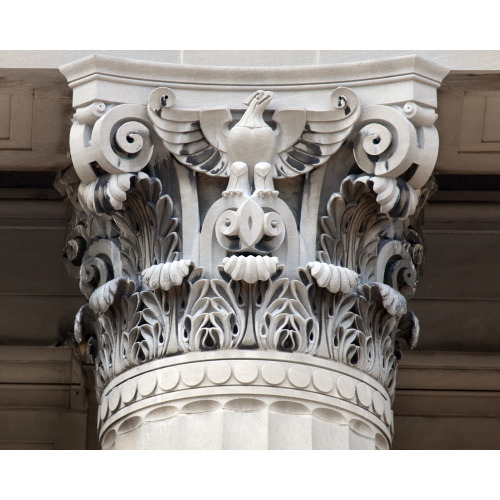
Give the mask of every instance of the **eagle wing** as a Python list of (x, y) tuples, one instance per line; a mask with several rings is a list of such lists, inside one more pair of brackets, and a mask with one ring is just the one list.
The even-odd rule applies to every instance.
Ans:
[(212, 175), (224, 176), (228, 175), (227, 160), (227, 141), (228, 125), (232, 118), (230, 110), (226, 108), (221, 108), (206, 110), (184, 109), (173, 108), (175, 101), (175, 95), (171, 89), (165, 88), (157, 88), (150, 96), (147, 108), (150, 119), (156, 132), (169, 152), (175, 157), (178, 162), (196, 171)]
[[(293, 132), (283, 133), (293, 120), (293, 114), (286, 110), (277, 110), (273, 116), (273, 120), (277, 123), (280, 134), (275, 163), (276, 177), (288, 177), (303, 174), (325, 163), (340, 147), (349, 135), (360, 114), (359, 100), (354, 92), (347, 88), (338, 87), (332, 94), (333, 110), (293, 110), (296, 116)], [(301, 133), (296, 131), (298, 126), (302, 127)]]

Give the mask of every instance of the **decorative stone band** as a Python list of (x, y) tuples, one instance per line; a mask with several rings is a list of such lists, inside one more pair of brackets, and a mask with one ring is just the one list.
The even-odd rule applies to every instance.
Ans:
[(150, 423), (186, 415), (236, 410), (247, 412), (262, 410), (299, 415), (303, 415), (339, 426), (371, 442), (373, 447), (386, 450), (390, 446), (393, 430), (393, 415), (389, 396), (383, 386), (366, 374), (332, 361), (299, 354), (293, 354), (225, 350), (214, 352), (192, 353), (152, 361), (133, 368), (115, 378), (104, 390), (100, 402), (98, 421), (100, 438), (103, 449), (113, 447), (116, 439)]

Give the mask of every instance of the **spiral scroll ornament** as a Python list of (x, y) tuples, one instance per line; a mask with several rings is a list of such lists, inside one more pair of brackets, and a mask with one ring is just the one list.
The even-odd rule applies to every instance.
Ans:
[(379, 105), (364, 106), (358, 124), (358, 134), (354, 141), (354, 156), (359, 167), (368, 174), (386, 178), (402, 177), (411, 187), (418, 190), (425, 184), (431, 175), (436, 161), (439, 143), (437, 131), (433, 125), (436, 117), (434, 110), (419, 106), (414, 103), (406, 103), (403, 109)]
[(88, 125), (93, 126), (98, 119), (103, 116), (106, 110), (106, 105), (102, 102), (97, 101), (87, 106), (82, 107), (77, 109), (75, 113), (74, 118), (79, 124), (84, 124)]
[(93, 294), (95, 290), (104, 285), (113, 279), (122, 276), (122, 270), (121, 261), (119, 257), (120, 251), (116, 243), (111, 240), (100, 239), (95, 241), (87, 250), (83, 259), (80, 270), (80, 290), (88, 299)]
[(110, 174), (127, 174), (139, 172), (148, 164), (152, 157), (154, 146), (148, 116), (144, 106), (133, 104), (124, 104), (116, 106), (109, 106), (107, 110), (93, 122), (93, 118), (101, 114), (101, 102), (97, 107), (77, 111), (70, 135), (70, 146), (72, 159), (76, 172), (85, 185), (97, 180), (98, 174), (98, 167)]

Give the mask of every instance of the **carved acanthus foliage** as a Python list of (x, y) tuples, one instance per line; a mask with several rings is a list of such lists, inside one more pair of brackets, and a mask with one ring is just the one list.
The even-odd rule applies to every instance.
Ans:
[[(418, 214), (432, 189), (430, 177), (438, 149), (433, 110), (409, 102), (402, 106), (362, 106), (352, 89), (333, 89), (329, 110), (275, 109), (272, 115), (264, 115), (274, 92), (259, 90), (248, 97), (246, 110), (177, 108), (173, 90), (161, 87), (152, 93), (147, 105), (107, 105), (97, 102), (77, 111), (71, 135), (71, 151), (77, 177), (68, 172), (59, 177), (59, 190), (65, 193), (75, 209), (65, 253), (74, 269), (79, 269), (81, 291), (89, 301), (77, 314), (74, 333), (95, 360), (98, 389), (103, 389), (116, 375), (138, 364), (183, 352), (242, 348), (304, 353), (331, 359), (371, 375), (393, 393), (401, 338), (414, 348), (418, 334), (418, 321), (406, 307), (421, 273), (423, 249)], [(330, 176), (328, 160), (349, 139), (359, 170), (342, 180), (324, 208), (319, 206), (320, 192), (309, 194), (309, 204), (303, 204), (300, 190), (280, 194), (278, 178), (298, 176), (320, 167)], [(306, 260), (301, 228), (309, 210), (322, 213), (317, 230), (308, 228), (318, 244)], [(225, 189), (212, 181), (227, 176)]]
[(309, 287), (313, 286), (312, 279), (307, 282), (280, 277), (284, 266), (280, 266), (272, 278), (252, 283), (236, 280), (220, 269), (222, 279), (201, 279), (191, 284), (189, 299), (181, 323), (180, 334), (181, 349), (185, 351), (194, 350), (210, 350), (220, 348), (226, 349), (239, 347), (269, 349), (291, 352), (302, 352), (315, 353), (319, 340), (319, 327), (309, 299)]
[[(361, 370), (365, 371), (381, 382), (383, 386), (387, 388), (389, 394), (394, 395), (396, 376), (397, 359), (395, 352), (395, 341), (398, 330), (398, 325), (402, 316), (406, 311), (406, 302), (397, 292), (385, 285), (375, 284), (371, 286), (363, 285), (360, 290), (355, 309), (356, 313), (354, 323), (356, 330), (362, 338), (367, 347), (363, 355)], [(352, 364), (354, 359), (350, 359)]]
[(198, 279), (190, 284), (190, 292), (184, 315), (180, 320), (179, 339), (180, 348), (185, 352), (189, 351), (208, 350), (237, 347), (242, 342), (246, 328), (248, 299), (245, 295), (246, 290), (242, 288), (239, 282), (234, 280), (209, 279)]
[[(406, 312), (406, 301), (401, 295), (390, 287), (380, 283), (360, 285), (355, 291), (347, 294), (341, 293), (323, 293), (321, 301), (322, 331), (325, 336), (328, 349), (328, 356), (332, 359), (366, 372), (385, 386), (390, 394), (394, 395), (397, 360), (400, 356), (400, 346), (396, 339), (403, 336), (410, 346), (414, 346), (413, 338), (401, 332), (406, 328), (402, 319), (408, 320), (411, 314)], [(411, 335), (419, 335), (416, 331)]]
[(311, 295), (315, 293), (315, 287), (309, 273), (303, 269), (299, 269), (300, 280), (290, 280), (286, 278), (278, 278), (261, 283), (255, 303), (256, 308), (255, 321), (255, 337), (260, 348), (292, 352), (299, 352), (315, 354), (318, 347), (320, 338), (318, 321), (314, 310), (314, 302)]
[[(183, 307), (182, 281), (192, 270), (192, 262), (178, 259), (178, 221), (173, 215), (173, 206), (171, 198), (162, 192), (161, 181), (142, 173), (129, 175), (121, 210), (115, 210), (110, 202), (111, 193), (106, 188), (112, 181), (113, 175), (104, 175), (97, 181), (87, 185), (79, 184), (79, 203), (87, 217), (80, 220), (79, 224), (90, 243), (85, 246), (80, 268), (80, 288), (89, 301), (76, 318), (75, 329), (79, 333), (79, 339), (93, 346), (92, 354), (95, 359), (98, 387), (102, 389), (113, 377), (134, 365), (179, 351), (177, 345), (173, 347), (169, 344), (170, 339), (176, 340), (179, 309)], [(104, 219), (109, 230), (93, 233), (94, 221)], [(104, 207), (107, 213), (97, 217)]]
[(121, 247), (121, 259), (123, 263), (124, 274), (134, 277), (146, 272), (152, 266), (177, 260), (178, 236), (177, 232), (178, 220), (172, 216), (173, 212), (172, 199), (167, 195), (161, 195), (162, 185), (158, 179), (152, 179), (144, 174), (140, 174), (136, 177), (137, 181), (135, 188), (129, 195), (124, 205), (124, 210), (118, 212), (112, 217), (119, 230)]
[(318, 254), (320, 261), (356, 271), (364, 281), (374, 281), (379, 235), (387, 226), (391, 222), (388, 218), (378, 212), (375, 200), (371, 193), (368, 185), (365, 181), (366, 176), (349, 176), (341, 185), (340, 193), (334, 193), (327, 204), (327, 216), (321, 219), (322, 232), (320, 242), (321, 249)]

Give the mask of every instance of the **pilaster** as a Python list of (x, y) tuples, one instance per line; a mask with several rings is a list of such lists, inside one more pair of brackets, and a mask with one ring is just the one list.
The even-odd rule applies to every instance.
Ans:
[(447, 71), (414, 56), (375, 63), (287, 69), (196, 68), (93, 57), (61, 68), (73, 89), (75, 113), (70, 140), (73, 167), (58, 178), (58, 188), (67, 194), (74, 208), (66, 250), (70, 272), (79, 277), (81, 291), (88, 300), (75, 319), (75, 335), (85, 355), (95, 360), (101, 445), (105, 448), (390, 448), (393, 430), (392, 406), (402, 342), (414, 348), (418, 338), (418, 320), (407, 307), (422, 271), (424, 247), (420, 232), (422, 208), (434, 188), (432, 173), (439, 149), (435, 125), (436, 90)]

